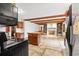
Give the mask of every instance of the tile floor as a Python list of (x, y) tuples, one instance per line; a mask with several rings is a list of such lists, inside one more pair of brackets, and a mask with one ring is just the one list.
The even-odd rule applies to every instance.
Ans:
[(54, 47), (53, 46), (51, 50), (51, 48), (47, 48), (44, 46), (38, 46), (29, 44), (29, 56), (63, 56), (64, 54), (63, 55), (63, 50), (59, 48)]
[(60, 37), (59, 39), (59, 37), (55, 37), (49, 36), (43, 35), (45, 36), (42, 36), (39, 38), (40, 42), (39, 40), (39, 45), (38, 46), (30, 44), (29, 45), (29, 56), (63, 56), (64, 54), (65, 47), (64, 44), (64, 38)]

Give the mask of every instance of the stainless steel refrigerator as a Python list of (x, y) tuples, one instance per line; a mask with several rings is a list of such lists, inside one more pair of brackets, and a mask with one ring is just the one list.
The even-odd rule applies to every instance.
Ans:
[(66, 32), (66, 36), (65, 40), (66, 46), (65, 44), (66, 48), (66, 53), (65, 51), (66, 56), (79, 56), (79, 3), (72, 3), (69, 8), (69, 20), (66, 22), (68, 22)]

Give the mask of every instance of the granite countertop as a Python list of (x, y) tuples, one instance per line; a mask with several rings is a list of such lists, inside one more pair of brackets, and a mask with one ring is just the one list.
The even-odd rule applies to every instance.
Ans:
[(12, 46), (16, 45), (25, 41), (27, 40), (17, 41), (13, 41), (9, 40), (11, 41), (7, 41), (7, 46), (6, 44), (5, 48), (8, 48)]
[(30, 32), (27, 34), (37, 34), (41, 35), (45, 33), (41, 32)]

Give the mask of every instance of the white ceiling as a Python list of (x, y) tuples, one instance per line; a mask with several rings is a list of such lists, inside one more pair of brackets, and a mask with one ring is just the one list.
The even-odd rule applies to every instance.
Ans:
[(19, 18), (24, 19), (34, 18), (39, 17), (48, 16), (60, 14), (64, 13), (65, 11), (69, 9), (70, 4), (56, 3), (17, 3), (16, 6), (24, 11), (23, 13), (19, 14)]

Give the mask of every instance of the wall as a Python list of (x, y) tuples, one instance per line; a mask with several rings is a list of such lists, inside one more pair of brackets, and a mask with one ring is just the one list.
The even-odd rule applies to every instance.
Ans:
[(72, 14), (73, 26), (73, 33), (75, 34), (79, 34), (79, 3), (73, 3), (72, 6)]
[[(73, 56), (78, 56), (79, 54), (78, 50), (79, 52), (79, 3), (73, 3), (72, 6), (72, 14), (73, 26), (73, 39), (74, 47), (73, 52)], [(76, 15), (76, 19), (75, 17)]]
[(24, 38), (26, 39), (28, 37), (28, 33), (31, 32), (36, 32), (41, 30), (40, 25), (35, 24), (30, 22), (31, 21), (25, 21), (24, 24)]
[(0, 25), (0, 32), (6, 32), (6, 27), (2, 25)]
[(79, 35), (79, 16), (77, 16), (74, 22), (73, 29), (73, 34), (75, 34)]
[(16, 38), (24, 38), (24, 22), (23, 21), (19, 21), (16, 26)]

